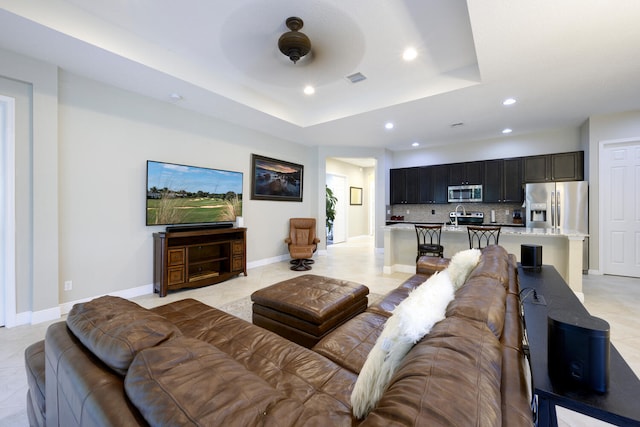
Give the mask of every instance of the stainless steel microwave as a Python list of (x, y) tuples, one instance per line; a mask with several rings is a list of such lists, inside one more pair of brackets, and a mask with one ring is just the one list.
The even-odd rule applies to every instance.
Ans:
[(448, 186), (448, 202), (482, 202), (483, 198), (483, 185), (463, 185), (459, 186)]

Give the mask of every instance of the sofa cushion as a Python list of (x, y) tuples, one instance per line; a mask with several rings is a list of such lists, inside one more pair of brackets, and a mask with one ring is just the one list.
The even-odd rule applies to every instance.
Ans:
[(377, 403), (387, 384), (406, 354), (413, 346), (419, 340), (430, 331), (434, 324), (443, 319), (447, 306), (454, 296), (453, 286), (446, 270), (432, 276), (421, 286), (413, 291), (409, 296), (396, 307), (377, 340), (375, 345), (367, 357), (356, 382), (351, 398), (354, 415), (358, 418), (363, 418)]
[(73, 334), (97, 357), (112, 369), (120, 374), (124, 375), (137, 352), (145, 348), (154, 346), (169, 339), (182, 335), (179, 329), (173, 324), (161, 316), (146, 309), (133, 302), (118, 297), (104, 296), (88, 302), (75, 304), (69, 313), (66, 322)]
[(396, 426), (417, 425), (502, 426), (501, 401), (501, 352), (499, 342), (484, 323), (461, 318), (447, 318), (434, 326), (430, 333), (414, 346), (405, 357), (374, 410), (372, 410), (360, 426)]
[(372, 312), (366, 312), (360, 314), (330, 333), (312, 348), (312, 350), (324, 356), (345, 368), (357, 374), (360, 372), (368, 355), (375, 344), (384, 327), (388, 317)]
[(291, 342), (280, 336), (213, 307), (208, 306), (194, 299), (185, 299), (152, 309), (178, 325), (185, 336), (193, 337), (211, 344), (266, 381), (272, 387), (290, 397), (303, 402), (305, 408), (304, 417), (309, 420), (316, 416), (323, 418), (330, 414), (334, 425), (350, 424), (352, 418), (349, 400), (357, 375), (313, 351)]
[(125, 378), (125, 390), (129, 398), (142, 414), (149, 424), (155, 426), (218, 425), (292, 425), (304, 410), (302, 402), (287, 397), (256, 374), (249, 371), (228, 355), (215, 347), (203, 341), (187, 337), (181, 337), (158, 346), (140, 351), (134, 359)]
[[(383, 298), (371, 305), (365, 311), (370, 312), (389, 318), (392, 314), (393, 310), (404, 300), (405, 300), (415, 287), (405, 286), (399, 286), (386, 294)], [(419, 284), (421, 285), (428, 278), (416, 275), (409, 279), (407, 279), (416, 282), (413, 278), (420, 278)]]
[(472, 271), (468, 278), (469, 279), (477, 277), (485, 277), (494, 279), (498, 281), (507, 289), (509, 288), (509, 280), (511, 277), (509, 271), (511, 267), (511, 259), (508, 253), (503, 247), (495, 245), (490, 245), (482, 249), (483, 256), (480, 259), (477, 268)]
[(502, 336), (505, 319), (505, 314), (506, 290), (500, 282), (492, 278), (480, 275), (475, 275), (473, 274), (462, 287), (456, 292), (456, 296), (447, 309), (446, 317), (456, 316), (484, 322), (499, 340)]

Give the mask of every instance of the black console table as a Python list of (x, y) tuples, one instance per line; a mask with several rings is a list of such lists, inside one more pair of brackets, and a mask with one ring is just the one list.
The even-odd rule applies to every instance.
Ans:
[[(529, 343), (534, 397), (538, 398), (538, 426), (557, 426), (556, 405), (618, 426), (640, 426), (640, 404), (638, 400), (640, 393), (640, 380), (611, 343), (610, 348), (609, 387), (607, 393), (599, 393), (576, 389), (563, 389), (553, 384), (549, 378), (547, 362), (547, 314), (549, 309), (559, 309), (582, 315), (589, 316), (588, 312), (553, 266), (545, 265), (538, 269), (524, 269), (519, 267), (520, 288), (524, 302), (524, 315)], [(530, 296), (525, 298), (528, 294), (526, 288), (535, 289), (538, 296), (542, 296), (546, 304), (535, 304)]]

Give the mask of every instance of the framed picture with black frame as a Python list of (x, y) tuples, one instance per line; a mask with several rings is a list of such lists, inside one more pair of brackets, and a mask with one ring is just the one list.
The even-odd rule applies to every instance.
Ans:
[(252, 153), (251, 158), (252, 165), (251, 170), (251, 200), (258, 200), (287, 201), (302, 202), (303, 182), (303, 175), (304, 169), (303, 165), (293, 163), (285, 161), (262, 156)]
[(350, 187), (350, 205), (361, 205), (363, 204), (362, 191), (363, 189), (359, 187)]

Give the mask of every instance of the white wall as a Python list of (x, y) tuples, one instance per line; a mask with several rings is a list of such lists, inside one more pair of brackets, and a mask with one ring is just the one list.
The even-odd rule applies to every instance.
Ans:
[(58, 73), (55, 66), (0, 49), (0, 91), (9, 91), (8, 96), (16, 98), (16, 235), (16, 306), (18, 314), (22, 313), (21, 322), (39, 321), (38, 314), (45, 316), (49, 313), (54, 316), (60, 311), (57, 304), (58, 290), (58, 217), (57, 188), (58, 181), (57, 144), (58, 127), (57, 84)]
[[(244, 224), (247, 228), (247, 259), (249, 264), (288, 253), (283, 241), (288, 231), (288, 218), (296, 216), (310, 216), (316, 209), (314, 190), (317, 184), (317, 172), (310, 148), (290, 143), (190, 112), (170, 104), (155, 101), (62, 71), (60, 87), (59, 145), (60, 151), (60, 281), (73, 280), (73, 290), (61, 293), (60, 302), (66, 302), (150, 284), (152, 280), (152, 234), (165, 228), (145, 226), (145, 192), (146, 160), (155, 160), (244, 172), (243, 195), (243, 210)], [(250, 162), (251, 152), (304, 165), (303, 202), (254, 201), (250, 199)]]

